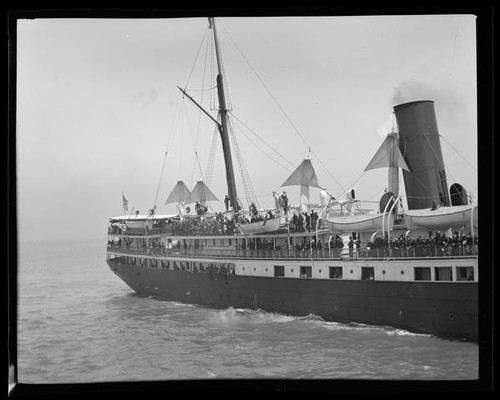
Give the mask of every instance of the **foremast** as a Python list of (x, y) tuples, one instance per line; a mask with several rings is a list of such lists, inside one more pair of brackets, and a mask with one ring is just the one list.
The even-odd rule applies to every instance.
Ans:
[(228, 111), (225, 98), (222, 65), (222, 61), (219, 46), (215, 21), (214, 17), (208, 17), (210, 26), (209, 26), (213, 31), (216, 56), (218, 70), (218, 74), (216, 79), (219, 104), (219, 113), (221, 122), (218, 126), (221, 137), (226, 170), (226, 177), (228, 188), (228, 194), (233, 211), (237, 211), (239, 207), (238, 208), (236, 185), (229, 139), (228, 122)]
[(228, 189), (228, 195), (233, 212), (239, 210), (235, 178), (230, 145), (228, 125), (228, 112), (224, 89), (223, 76), (222, 60), (220, 52), (214, 17), (209, 17), (209, 29), (213, 30), (215, 48), (218, 71), (218, 74), (216, 80), (218, 96), (220, 122), (214, 118), (199, 104), (189, 95), (182, 88), (178, 87), (182, 92), (188, 98), (205, 114), (215, 123), (219, 131), (221, 138), (223, 150), (226, 172), (226, 178)]

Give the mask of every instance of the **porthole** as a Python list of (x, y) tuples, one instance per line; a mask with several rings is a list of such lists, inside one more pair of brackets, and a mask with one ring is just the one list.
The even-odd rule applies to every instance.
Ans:
[(291, 270), (292, 274), (293, 272), (293, 267)]
[(386, 273), (386, 271), (384, 270), (382, 270), (382, 274), (385, 275)]
[(319, 269), (319, 273), (323, 272), (321, 271), (323, 270)]
[(449, 317), (450, 320), (453, 320), (454, 319), (454, 315), (452, 314), (450, 314)]
[(256, 269), (255, 266), (253, 270), (254, 270), (255, 273)]
[(268, 272), (268, 268), (265, 268), (265, 271)]
[(401, 272), (401, 275), (404, 275), (404, 270), (401, 270), (400, 274)]
[(245, 267), (243, 267), (242, 270), (245, 271)]
[(353, 274), (353, 270), (351, 268), (350, 273)]

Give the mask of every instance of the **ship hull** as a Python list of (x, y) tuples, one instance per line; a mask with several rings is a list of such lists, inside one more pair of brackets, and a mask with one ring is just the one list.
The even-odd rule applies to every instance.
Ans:
[(219, 308), (230, 307), (256, 309), (299, 316), (318, 315), (326, 321), (343, 322), (350, 322), (393, 327), (419, 333), (433, 334), (439, 336), (476, 341), (478, 336), (477, 305), (477, 282), (458, 283), (454, 282), (413, 282), (349, 280), (299, 279), (196, 273), (172, 270), (150, 269), (107, 261), (111, 270), (139, 295), (152, 296), (168, 300)]

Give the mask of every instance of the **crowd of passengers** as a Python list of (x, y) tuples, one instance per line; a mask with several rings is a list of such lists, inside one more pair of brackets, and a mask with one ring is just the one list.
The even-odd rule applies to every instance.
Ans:
[(406, 238), (403, 234), (396, 238), (380, 237), (375, 238), (373, 242), (369, 242), (366, 247), (369, 256), (390, 256), (397, 257), (414, 256), (418, 257), (433, 256), (453, 256), (474, 255), (478, 255), (478, 234), (472, 236), (470, 232), (465, 233), (463, 232), (454, 231), (452, 236), (447, 236), (438, 231), (434, 233), (430, 232), (427, 237), (420, 235), (416, 238), (410, 237)]
[[(478, 235), (471, 236), (470, 232), (465, 233), (456, 231), (449, 237), (438, 231), (434, 233), (430, 232), (426, 238), (421, 235), (415, 238), (411, 237), (405, 238), (405, 235), (389, 238), (387, 234), (384, 238), (378, 236), (364, 246), (359, 239), (355, 240), (350, 235), (347, 245), (349, 257), (415, 257), (438, 256), (465, 256), (478, 254)], [(293, 250), (298, 253), (313, 252), (319, 255), (327, 255), (335, 258), (340, 256), (346, 244), (339, 235), (331, 236), (328, 242), (323, 243), (313, 237), (309, 240), (304, 239), (295, 244)], [(273, 244), (273, 240), (260, 239), (241, 241), (236, 250), (244, 252), (248, 250), (278, 251), (289, 250)], [(142, 239), (139, 248), (134, 248), (135, 251), (158, 255), (167, 253), (164, 243), (157, 238), (152, 239)], [(176, 242), (174, 249), (193, 250), (203, 250), (203, 242), (195, 240), (192, 244), (185, 240)], [(123, 244), (126, 249), (130, 249), (133, 239), (125, 237), (122, 242), (122, 238), (108, 241), (108, 249), (121, 248)]]

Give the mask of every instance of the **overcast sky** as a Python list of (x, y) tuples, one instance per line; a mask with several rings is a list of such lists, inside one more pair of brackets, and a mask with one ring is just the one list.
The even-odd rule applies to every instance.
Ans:
[[(159, 213), (175, 212), (174, 207), (162, 205), (176, 182), (183, 179), (191, 190), (201, 175), (194, 151), (205, 174), (215, 126), (178, 92), (177, 85), (193, 89), (192, 94), (209, 106), (209, 95), (199, 89), (211, 87), (211, 59), (206, 50), (208, 21), (203, 18), (185, 19), (48, 19), (18, 20), (17, 75), (17, 148), (18, 226), (20, 239), (76, 237), (104, 237), (109, 216), (122, 215), (122, 190), (134, 209), (145, 212), (153, 206), (165, 151), (169, 148), (157, 203)], [(383, 140), (384, 125), (396, 104), (417, 100), (434, 100), (449, 184), (460, 182), (469, 191), (477, 191), (477, 120), (475, 16), (301, 17), (273, 18), (220, 18), (217, 25), (223, 56), (236, 138), (260, 206), (272, 206), (272, 191), (282, 191), (280, 185), (309, 152), (320, 183), (336, 196), (354, 187), (358, 199), (378, 200), (387, 184), (387, 170), (363, 171)], [(227, 191), (219, 138), (211, 190), (222, 200)], [(299, 188), (287, 187), (292, 203), (299, 202)], [(239, 180), (238, 166), (234, 158), (236, 176)], [(267, 143), (260, 141), (245, 125)], [(240, 198), (245, 193), (239, 185)]]

